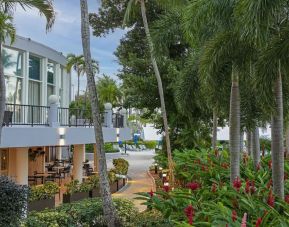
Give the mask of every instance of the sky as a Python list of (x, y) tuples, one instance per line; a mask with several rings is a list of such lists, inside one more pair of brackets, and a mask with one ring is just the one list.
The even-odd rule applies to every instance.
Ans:
[[(40, 17), (38, 11), (34, 10), (30, 10), (25, 11), (20, 8), (17, 8), (14, 16), (14, 22), (17, 34), (24, 37), (28, 38), (46, 45), (66, 55), (67, 53), (82, 54), (82, 49), (80, 27), (80, 0), (54, 0), (54, 8), (56, 12), (56, 20), (51, 32), (46, 33), (45, 29), (46, 21), (44, 17)], [(120, 40), (126, 32), (120, 29), (102, 38), (91, 36), (91, 47), (92, 57), (99, 62), (100, 70), (100, 75), (106, 74), (116, 79), (116, 74), (120, 67), (115, 56), (113, 54), (119, 44)], [(100, 5), (100, 0), (88, 0), (89, 12), (97, 12)], [(74, 88), (74, 93), (76, 93), (77, 85), (76, 73), (73, 73), (72, 78), (72, 85)], [(81, 79), (81, 91), (84, 91), (86, 86), (86, 79), (84, 75)]]

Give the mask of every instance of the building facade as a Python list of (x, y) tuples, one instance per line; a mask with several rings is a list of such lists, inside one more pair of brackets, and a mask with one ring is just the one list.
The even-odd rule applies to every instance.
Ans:
[[(56, 160), (62, 159), (64, 153), (73, 145), (74, 149), (73, 156), (73, 174), (75, 179), (82, 180), (82, 165), (85, 155), (85, 144), (91, 144), (95, 143), (94, 131), (92, 127), (91, 114), (89, 110), (75, 109), (69, 109), (71, 89), (71, 79), (69, 74), (65, 71), (66, 62), (66, 58), (60, 53), (46, 46), (23, 37), (17, 36), (15, 42), (10, 46), (8, 41), (3, 47), (3, 61), (6, 86), (6, 107), (0, 147), (0, 175), (7, 175), (20, 184), (27, 185), (30, 176), (34, 176), (37, 173), (45, 173), (46, 169), (46, 164)], [(129, 140), (131, 136), (130, 130), (127, 126), (126, 121), (126, 112), (123, 108), (122, 113), (113, 114), (111, 105), (106, 105), (105, 112), (102, 116), (104, 120), (103, 125), (104, 142), (113, 142)]]

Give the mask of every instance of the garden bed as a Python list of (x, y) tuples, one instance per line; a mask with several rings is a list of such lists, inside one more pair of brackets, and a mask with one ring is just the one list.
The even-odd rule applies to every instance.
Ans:
[(29, 202), (28, 205), (28, 210), (29, 212), (34, 211), (41, 211), (47, 208), (50, 209), (56, 208), (55, 207), (55, 197), (52, 197), (54, 198), (40, 200), (36, 201)]
[(88, 198), (89, 198), (89, 192), (75, 192), (77, 193), (69, 194), (63, 194), (63, 203), (70, 203), (76, 201), (82, 200)]

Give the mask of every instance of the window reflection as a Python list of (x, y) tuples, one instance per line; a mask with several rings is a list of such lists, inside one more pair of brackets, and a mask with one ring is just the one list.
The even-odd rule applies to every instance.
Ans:
[(2, 53), (2, 61), (4, 69), (4, 73), (5, 75), (22, 77), (23, 75), (22, 71), (23, 59), (23, 53), (19, 51), (11, 49), (5, 48), (3, 48)]

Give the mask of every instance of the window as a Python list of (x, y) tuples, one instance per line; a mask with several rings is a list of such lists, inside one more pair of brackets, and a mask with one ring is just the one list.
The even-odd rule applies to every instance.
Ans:
[(41, 71), (40, 73), (41, 69), (41, 59), (37, 57), (33, 56), (30, 55), (29, 58), (29, 78), (35, 80), (40, 80), (41, 78)]
[(13, 49), (3, 47), (2, 52), (2, 61), (4, 69), (5, 80), (6, 88), (6, 102), (9, 103), (17, 104), (21, 104), (22, 98), (22, 88), (23, 66), (23, 52), (18, 51)]
[(55, 64), (50, 62), (48, 62), (47, 67), (47, 101), (48, 103), (49, 96), (54, 95), (55, 93)]
[(3, 48), (2, 53), (2, 61), (4, 69), (4, 74), (7, 76), (15, 76), (22, 77), (23, 75), (23, 53), (19, 51), (12, 49), (7, 48)]
[(8, 158), (9, 154), (7, 149), (0, 149), (0, 175), (8, 175), (8, 166), (9, 160)]

